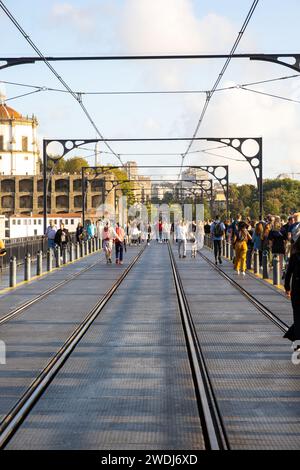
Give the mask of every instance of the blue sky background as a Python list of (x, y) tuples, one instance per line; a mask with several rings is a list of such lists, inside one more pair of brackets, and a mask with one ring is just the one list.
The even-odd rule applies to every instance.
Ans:
[[(25, 2), (17, 1), (5, 1), (6, 5), (45, 55), (60, 55), (192, 53), (229, 53), (253, 0), (169, 0), (45, 1), (29, 0)], [(300, 142), (299, 131), (300, 103), (291, 103), (241, 90), (217, 92), (211, 102), (198, 136), (262, 136), (264, 140), (264, 177), (274, 177), (283, 172), (300, 172), (298, 151)], [(192, 135), (204, 102), (204, 94), (186, 95), (86, 96), (83, 101), (105, 137), (176, 137)], [(207, 61), (51, 63), (73, 89), (81, 91), (210, 89), (225, 61)], [(300, 1), (261, 0), (242, 39), (237, 52), (299, 52), (299, 33)], [(34, 114), (38, 117), (40, 138), (95, 137), (95, 133), (77, 103), (68, 94), (44, 92), (7, 102), (23, 114)], [(231, 62), (221, 83), (225, 86), (295, 74), (293, 70), (276, 65), (237, 59)], [(255, 182), (247, 163), (225, 159), (240, 157), (234, 150), (221, 149), (218, 157), (197, 153), (187, 157), (186, 164), (229, 164), (231, 182)], [(61, 84), (42, 63), (5, 69), (0, 72), (0, 80), (26, 83), (61, 88)], [(1, 44), (1, 56), (35, 55), (33, 51), (7, 17), (0, 12)], [(112, 147), (121, 153), (185, 152), (187, 143), (124, 144), (120, 142)], [(259, 85), (252, 88), (300, 100), (299, 77), (270, 84)], [(135, 159), (141, 164), (180, 164), (180, 156), (161, 156), (145, 157), (123, 156), (123, 160)], [(5, 85), (7, 98), (26, 92), (27, 88)], [(215, 145), (203, 142), (193, 144), (192, 150), (211, 147)], [(116, 159), (105, 154), (102, 161), (116, 163)], [(163, 174), (162, 170), (148, 170), (149, 174)], [(170, 170), (164, 174), (170, 175), (175, 172)]]

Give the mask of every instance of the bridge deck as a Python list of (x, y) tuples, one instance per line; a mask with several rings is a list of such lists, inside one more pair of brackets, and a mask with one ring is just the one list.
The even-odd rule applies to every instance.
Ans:
[[(30, 413), (9, 444), (9, 449), (202, 449), (204, 444), (184, 335), (178, 308), (167, 246), (154, 243), (145, 251)], [(201, 257), (176, 260), (179, 271), (231, 447), (235, 449), (300, 449), (300, 367), (291, 363), (290, 343), (282, 338), (282, 332), (256, 309), (245, 297)], [(51, 355), (118, 275), (121, 266), (106, 266), (101, 262), (9, 323), (0, 326), (0, 336), (8, 345), (7, 366), (0, 366), (0, 412), (5, 414)], [(291, 309), (289, 301), (271, 287), (249, 276), (239, 281), (287, 323), (291, 323)], [(223, 269), (234, 276), (230, 263), (224, 263)], [(29, 284), (20, 291), (26, 296), (34, 284)], [(136, 254), (138, 248), (132, 248), (128, 254), (127, 261)], [(79, 269), (77, 263), (67, 269)], [(211, 256), (210, 251), (204, 250), (205, 256)]]

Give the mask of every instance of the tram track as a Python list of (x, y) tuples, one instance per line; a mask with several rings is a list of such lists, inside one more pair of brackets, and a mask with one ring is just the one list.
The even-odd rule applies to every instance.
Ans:
[(229, 450), (230, 446), (229, 442), (210, 378), (208, 370), (198, 337), (188, 302), (183, 286), (172, 249), (168, 242), (168, 247), (173, 275), (183, 327), (185, 335), (195, 390), (205, 446), (209, 450)]
[(263, 303), (258, 300), (249, 292), (237, 282), (233, 279), (227, 274), (218, 266), (213, 263), (209, 258), (199, 251), (199, 254), (204, 261), (215, 270), (234, 287), (250, 302), (255, 306), (257, 310), (261, 313), (269, 320), (279, 328), (282, 332), (286, 333), (290, 327), (283, 321), (267, 307)]
[(99, 315), (128, 274), (140, 258), (146, 248), (146, 244), (134, 258), (121, 275), (92, 308), (84, 319), (70, 335), (60, 348), (50, 360), (19, 399), (17, 403), (13, 406), (0, 423), (0, 449), (4, 449), (27, 416), (33, 407), (42, 396), (53, 379), (62, 367), (74, 349)]
[(0, 326), (18, 315), (33, 305), (42, 300), (46, 297), (59, 289), (75, 279), (81, 275), (85, 273), (97, 265), (101, 260), (97, 260), (97, 261), (75, 273), (70, 276), (62, 281), (46, 290), (32, 299), (25, 302), (21, 305), (8, 312), (0, 317)]

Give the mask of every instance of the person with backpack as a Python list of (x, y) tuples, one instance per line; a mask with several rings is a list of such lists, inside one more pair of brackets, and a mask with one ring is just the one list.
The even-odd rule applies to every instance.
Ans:
[(248, 241), (252, 240), (251, 236), (248, 231), (246, 222), (240, 223), (238, 232), (235, 236), (234, 240), (235, 250), (235, 262), (234, 267), (239, 275), (241, 270), (243, 276), (245, 276), (246, 266), (246, 262), (248, 247)]
[(295, 345), (294, 350), (300, 350), (300, 236), (293, 244), (291, 256), (288, 265), (287, 271), (285, 277), (285, 281), (284, 286), (286, 293), (291, 299), (292, 306), (293, 310), (293, 315), (294, 323), (285, 334), (284, 337), (292, 341), (292, 342), (297, 341), (298, 345)]
[(214, 248), (215, 264), (217, 265), (219, 260), (219, 264), (222, 264), (221, 253), (221, 245), (223, 237), (225, 233), (225, 226), (223, 222), (222, 223), (218, 215), (217, 214), (214, 221), (211, 225), (210, 232), (213, 242)]

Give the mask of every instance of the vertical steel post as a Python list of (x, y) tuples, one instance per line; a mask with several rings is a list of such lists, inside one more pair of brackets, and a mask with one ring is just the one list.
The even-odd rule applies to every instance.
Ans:
[(254, 274), (259, 274), (260, 270), (259, 254), (259, 250), (254, 250)]
[(267, 250), (264, 250), (263, 253), (262, 257), (263, 273), (263, 279), (269, 279), (268, 259), (268, 254)]
[(81, 168), (82, 187), (82, 220), (83, 228), (85, 225), (85, 189), (84, 172), (84, 167)]
[(62, 251), (64, 252), (62, 253), (63, 259), (63, 264), (66, 264), (67, 262), (67, 253), (68, 251), (67, 246), (64, 246)]
[(30, 281), (31, 277), (31, 257), (30, 253), (27, 253), (24, 260), (24, 280), (26, 281)]
[(276, 285), (280, 285), (280, 263), (279, 256), (278, 254), (274, 254), (273, 257), (273, 284)]
[(80, 254), (80, 246), (79, 242), (76, 242), (76, 259), (79, 259), (81, 255)]
[(52, 271), (52, 265), (53, 255), (53, 251), (52, 249), (48, 249), (47, 252), (47, 271)]
[(60, 267), (61, 265), (61, 251), (60, 246), (57, 246), (56, 253), (56, 267)]
[(46, 143), (44, 139), (43, 142), (43, 234), (45, 234), (47, 229), (47, 161), (48, 159), (46, 149)]
[(16, 285), (16, 258), (17, 257), (13, 256), (10, 258), (9, 267), (9, 287), (15, 287)]
[(74, 259), (74, 247), (73, 243), (70, 243), (69, 252), (69, 260), (71, 263)]
[(42, 265), (43, 259), (42, 257), (43, 253), (40, 249), (40, 251), (38, 251), (37, 256), (37, 270), (36, 272), (37, 276), (41, 275), (42, 273), (43, 268)]

